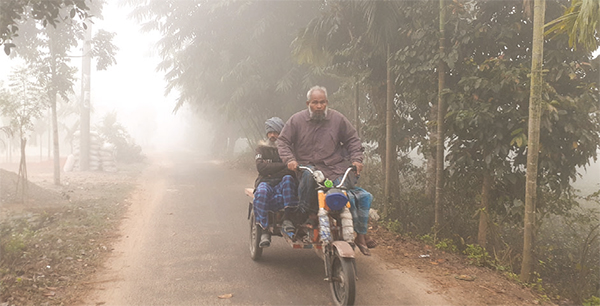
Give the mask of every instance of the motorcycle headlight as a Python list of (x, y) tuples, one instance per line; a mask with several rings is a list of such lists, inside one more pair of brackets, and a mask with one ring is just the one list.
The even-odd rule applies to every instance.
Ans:
[(341, 191), (337, 189), (332, 189), (327, 192), (325, 199), (326, 204), (329, 208), (330, 210), (335, 211), (341, 210), (345, 207), (348, 202), (348, 199), (346, 195)]
[(313, 176), (316, 182), (321, 183), (325, 180), (324, 174), (319, 170), (317, 170), (313, 172)]

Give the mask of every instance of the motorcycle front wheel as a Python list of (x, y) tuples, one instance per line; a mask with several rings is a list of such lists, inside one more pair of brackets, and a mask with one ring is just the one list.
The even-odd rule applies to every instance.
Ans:
[(354, 305), (356, 292), (356, 282), (354, 266), (354, 258), (345, 258), (340, 256), (336, 250), (332, 260), (331, 267), (331, 279), (330, 286), (334, 301), (336, 305)]
[(254, 214), (254, 210), (252, 210), (249, 220), (250, 226), (250, 253), (251, 257), (255, 262), (261, 258), (263, 249), (259, 247), (260, 239), (262, 232), (262, 228), (256, 224), (255, 216)]

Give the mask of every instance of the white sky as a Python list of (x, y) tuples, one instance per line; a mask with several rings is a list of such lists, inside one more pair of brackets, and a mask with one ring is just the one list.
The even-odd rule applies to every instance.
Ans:
[[(171, 114), (175, 103), (176, 95), (164, 96), (165, 83), (162, 73), (156, 72), (155, 69), (160, 60), (155, 51), (154, 45), (159, 35), (155, 33), (143, 33), (139, 31), (139, 26), (135, 21), (126, 19), (131, 8), (117, 6), (120, 1), (109, 0), (104, 8), (103, 14), (104, 20), (95, 19), (92, 27), (93, 35), (100, 29), (117, 33), (112, 43), (119, 48), (116, 55), (117, 65), (113, 65), (104, 71), (95, 71), (95, 61), (92, 62), (91, 83), (91, 100), (94, 110), (92, 117), (92, 126), (100, 120), (106, 113), (114, 110), (118, 113), (117, 120), (126, 127), (129, 133), (135, 138), (137, 143), (148, 148), (154, 147), (177, 146), (183, 142), (184, 122), (183, 109), (176, 115)], [(0, 80), (5, 80), (11, 69), (18, 61), (8, 59), (1, 49), (0, 60)], [(81, 60), (76, 57), (71, 63), (79, 68)], [(82, 86), (78, 83), (73, 87), (78, 96)], [(77, 79), (81, 78), (80, 70), (76, 75)], [(74, 54), (81, 50), (73, 50)]]
[[(118, 1), (113, 0), (108, 2), (103, 11), (104, 20), (96, 20), (93, 29), (94, 33), (100, 29), (116, 33), (113, 43), (119, 47), (116, 58), (118, 65), (111, 66), (105, 71), (93, 71), (91, 76), (92, 88), (92, 102), (95, 108), (95, 118), (99, 118), (108, 111), (116, 110), (118, 114), (118, 120), (129, 129), (129, 133), (137, 137), (140, 144), (145, 144), (149, 142), (159, 145), (175, 145), (182, 140), (183, 128), (180, 117), (172, 114), (175, 96), (164, 97), (165, 83), (162, 74), (154, 71), (160, 59), (154, 50), (154, 45), (159, 36), (155, 33), (141, 33), (135, 21), (126, 19), (131, 8), (117, 6)], [(144, 135), (153, 130), (151, 122), (155, 118), (158, 125), (152, 138)]]

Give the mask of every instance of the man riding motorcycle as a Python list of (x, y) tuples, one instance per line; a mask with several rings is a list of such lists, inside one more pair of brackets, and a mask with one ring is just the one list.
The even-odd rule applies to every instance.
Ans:
[[(332, 109), (328, 109), (327, 91), (324, 87), (314, 86), (307, 93), (307, 109), (292, 115), (283, 128), (277, 142), (280, 157), (290, 170), (297, 170), (299, 164), (313, 166), (324, 173), (325, 177), (338, 181), (341, 176), (350, 164), (356, 166), (358, 176), (363, 167), (363, 147), (356, 130), (345, 116)], [(373, 196), (365, 190), (355, 186), (350, 186), (348, 192), (356, 235), (355, 243), (364, 255), (370, 256), (369, 247), (375, 247), (376, 243), (367, 236), (367, 232), (369, 212)], [(303, 172), (300, 178), (298, 193), (300, 210), (310, 213), (314, 213), (314, 209), (311, 205), (315, 196), (315, 183), (309, 173)]]

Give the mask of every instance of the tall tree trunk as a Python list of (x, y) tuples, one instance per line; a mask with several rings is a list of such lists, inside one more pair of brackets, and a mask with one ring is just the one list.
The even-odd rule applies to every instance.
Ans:
[(26, 157), (26, 147), (27, 139), (23, 135), (23, 131), (21, 131), (20, 135), (20, 155), (21, 153), (20, 159), (17, 182), (17, 193), (23, 203), (27, 194), (28, 184), (27, 178)]
[[(47, 160), (50, 160), (51, 156), (52, 144), (51, 146), (52, 126), (52, 122), (50, 119), (48, 126), (47, 125), (48, 130), (47, 135)], [(51, 118), (52, 113), (51, 109), (48, 109), (47, 114), (48, 118)]]
[(57, 86), (56, 82), (57, 76), (57, 67), (56, 58), (54, 52), (53, 43), (53, 39), (50, 39), (49, 47), (51, 55), (51, 87), (49, 95), (51, 96), (49, 98), (51, 106), (52, 125), (53, 139), (53, 147), (54, 169), (54, 185), (60, 185), (60, 164), (59, 141), (58, 131), (57, 112), (57, 92), (56, 88)]
[(489, 209), (490, 193), (492, 185), (492, 176), (486, 171), (484, 171), (483, 178), (480, 209), (479, 216), (478, 242), (481, 247), (485, 248), (487, 243), (487, 236), (489, 217)]
[(355, 127), (360, 138), (361, 133), (360, 132), (360, 125), (359, 106), (359, 84), (358, 77), (355, 77), (355, 106), (355, 113), (354, 111), (355, 117)]
[(43, 133), (41, 133), (38, 135), (39, 141), (39, 161), (40, 163), (43, 162)]
[(54, 185), (60, 185), (60, 166), (59, 143), (58, 127), (57, 116), (57, 106), (56, 91), (52, 90), (51, 96), (52, 120), (53, 143), (54, 177)]
[(11, 135), (7, 143), (8, 150), (7, 148), (7, 160), (5, 160), (9, 163), (12, 162), (12, 153), (13, 147), (12, 142), (13, 140)]
[[(387, 91), (386, 86), (382, 81), (381, 84), (377, 83), (371, 86), (369, 91), (370, 103), (370, 107), (375, 107), (375, 113), (380, 114), (385, 114), (386, 110), (386, 97)], [(381, 173), (385, 174), (386, 168), (386, 160), (385, 156), (386, 152), (386, 126), (382, 125), (380, 128), (378, 124), (378, 129), (376, 135), (376, 140), (378, 144), (382, 144), (375, 149), (377, 154), (381, 157)], [(385, 180), (384, 185), (385, 187)]]
[(392, 144), (392, 138), (393, 102), (393, 90), (391, 76), (391, 67), (390, 48), (388, 44), (387, 51), (387, 88), (386, 111), (386, 157), (384, 194), (384, 215), (390, 212), (391, 198), (390, 197), (391, 190), (392, 156), (395, 155), (395, 148)]
[[(429, 142), (429, 151), (425, 153), (425, 157), (427, 162), (426, 167), (426, 193), (427, 199), (431, 205), (435, 203), (436, 172), (436, 146), (437, 142), (436, 131), (434, 132), (432, 128), (428, 126)], [(437, 119), (437, 104), (433, 104), (430, 111), (430, 122), (435, 122)]]
[(436, 182), (434, 212), (434, 224), (437, 230), (441, 217), (441, 203), (443, 194), (442, 193), (444, 181), (444, 177), (443, 173), (444, 169), (444, 127), (445, 107), (443, 97), (442, 95), (445, 84), (445, 64), (442, 59), (445, 52), (445, 36), (444, 32), (445, 24), (445, 15), (444, 0), (439, 0), (439, 10), (440, 8), (439, 17), (440, 17), (439, 28), (440, 32), (439, 45), (440, 60), (438, 64), (438, 88), (437, 131), (436, 162)]
[(83, 44), (82, 65), (81, 95), (80, 114), (80, 130), (79, 163), (79, 167), (81, 171), (88, 171), (90, 168), (90, 146), (91, 142), (90, 133), (90, 119), (91, 99), (91, 95), (90, 91), (91, 87), (91, 51), (92, 29), (91, 23), (88, 23)]
[(525, 210), (524, 221), (524, 231), (523, 258), (521, 267), (520, 280), (523, 282), (530, 282), (532, 278), (533, 266), (534, 261), (533, 258), (536, 202), (539, 148), (540, 128), (542, 93), (543, 44), (544, 40), (543, 33), (544, 28), (545, 0), (535, 0), (534, 5), (533, 36), (532, 54), (531, 77), (529, 108), (527, 161), (526, 180)]

